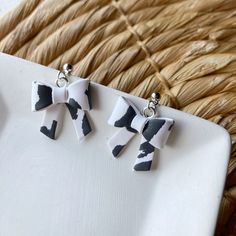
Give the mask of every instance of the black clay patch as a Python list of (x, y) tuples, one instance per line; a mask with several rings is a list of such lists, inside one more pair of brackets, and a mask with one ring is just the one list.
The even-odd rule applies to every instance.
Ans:
[(57, 121), (53, 120), (52, 124), (50, 129), (49, 130), (46, 126), (42, 126), (40, 129), (40, 131), (48, 137), (52, 139), (55, 139), (55, 134), (57, 125)]
[(154, 152), (155, 148), (156, 147), (152, 146), (149, 142), (145, 142), (141, 144), (139, 148), (140, 152), (140, 155), (139, 153), (138, 158), (142, 158), (147, 156), (149, 154)]
[(91, 96), (90, 89), (90, 83), (88, 86), (88, 89), (85, 90), (85, 95), (88, 97), (89, 107), (91, 110), (92, 108)]
[(84, 136), (85, 136), (91, 132), (92, 130), (86, 114), (84, 114), (82, 121), (82, 128)]
[(170, 126), (168, 130), (170, 131), (172, 128), (175, 122), (173, 120), (173, 122)]
[(44, 108), (52, 104), (52, 88), (49, 87), (45, 85), (38, 85), (38, 90), (37, 92), (39, 96), (39, 100), (35, 105), (35, 110), (39, 110)]
[(78, 117), (77, 113), (79, 108), (80, 110), (81, 108), (81, 106), (72, 98), (70, 98), (69, 101), (69, 103), (66, 103), (66, 105), (70, 113), (73, 120), (76, 120)]
[(135, 133), (137, 133), (137, 130), (133, 129), (131, 126), (132, 121), (136, 115), (136, 113), (134, 109), (130, 106), (129, 106), (126, 112), (120, 119), (115, 122), (114, 126), (117, 127), (126, 127), (128, 131)]
[(152, 161), (146, 161), (148, 162), (143, 162), (139, 163), (134, 166), (134, 170), (139, 171), (149, 171), (151, 168)]
[(143, 133), (142, 133), (146, 140), (150, 141), (153, 137), (153, 136), (157, 134), (158, 132), (166, 122), (165, 120), (157, 119), (151, 119), (153, 120), (149, 120), (146, 124), (143, 130)]
[(125, 146), (126, 145), (117, 145), (117, 147), (116, 145), (112, 151), (113, 156), (116, 157), (117, 157), (122, 150)]

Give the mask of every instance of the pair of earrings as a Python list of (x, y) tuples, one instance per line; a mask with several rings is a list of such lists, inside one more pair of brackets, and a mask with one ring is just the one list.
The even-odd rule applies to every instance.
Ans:
[[(162, 149), (166, 142), (174, 124), (174, 120), (170, 118), (157, 117), (157, 108), (159, 104), (160, 97), (159, 93), (153, 93), (146, 108), (141, 112), (130, 100), (120, 96), (117, 102), (108, 121), (109, 125), (120, 128), (121, 129), (108, 140), (108, 145), (114, 157), (118, 157), (124, 148), (135, 135), (137, 133), (141, 134), (141, 142), (138, 155), (135, 162), (133, 169), (137, 171), (147, 171), (151, 169), (151, 166), (154, 155), (155, 148)], [(40, 131), (51, 139), (55, 139), (57, 128), (60, 122), (60, 113), (64, 103), (69, 110), (78, 139), (81, 140), (92, 131), (86, 112), (93, 108), (91, 106), (90, 92), (89, 88), (90, 84), (88, 79), (71, 78), (72, 66), (68, 64), (65, 64), (62, 71), (60, 71), (54, 85), (42, 82), (33, 81), (32, 86), (32, 111), (38, 111), (45, 110), (45, 113)]]

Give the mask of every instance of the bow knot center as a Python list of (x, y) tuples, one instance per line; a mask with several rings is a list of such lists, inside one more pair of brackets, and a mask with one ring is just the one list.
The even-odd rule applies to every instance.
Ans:
[(64, 87), (54, 87), (53, 89), (52, 96), (53, 94), (52, 98), (53, 96), (53, 102), (54, 104), (61, 103), (66, 103), (68, 99), (68, 91), (66, 86), (62, 86)]
[(131, 127), (138, 131), (140, 133), (142, 133), (143, 129), (145, 125), (148, 120), (149, 119), (145, 117), (140, 114), (141, 115), (136, 115), (133, 119), (131, 125)]

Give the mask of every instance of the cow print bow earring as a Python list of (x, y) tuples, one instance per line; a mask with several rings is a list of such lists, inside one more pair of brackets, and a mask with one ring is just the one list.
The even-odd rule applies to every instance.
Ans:
[(155, 148), (161, 149), (165, 144), (167, 140), (171, 130), (174, 124), (174, 120), (170, 118), (157, 117), (157, 108), (160, 97), (159, 93), (153, 93), (148, 103), (148, 105), (141, 113), (132, 102), (127, 99), (123, 97), (119, 97), (114, 109), (108, 121), (110, 125), (121, 128), (117, 133), (116, 133), (109, 139), (108, 144), (114, 157), (118, 157), (121, 152), (131, 139), (136, 133), (141, 133), (141, 143), (139, 148), (139, 152), (134, 165), (133, 170), (140, 171), (150, 171)]
[(86, 114), (86, 111), (91, 109), (91, 105), (89, 93), (89, 80), (75, 77), (72, 78), (71, 74), (72, 70), (72, 66), (68, 64), (65, 64), (62, 71), (59, 72), (55, 84), (51, 84), (44, 82), (33, 81), (32, 86), (32, 111), (38, 111), (45, 110), (45, 113), (42, 125), (40, 131), (45, 135), (52, 139), (55, 139), (56, 132), (58, 125), (60, 122), (60, 114), (64, 103), (69, 111), (71, 116), (78, 139), (80, 140), (91, 132), (92, 130)]

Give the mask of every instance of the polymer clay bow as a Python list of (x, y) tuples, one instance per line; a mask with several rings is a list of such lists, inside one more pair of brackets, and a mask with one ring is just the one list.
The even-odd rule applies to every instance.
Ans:
[(51, 139), (55, 139), (56, 130), (60, 119), (60, 113), (64, 103), (69, 111), (71, 115), (76, 133), (79, 140), (91, 132), (92, 130), (87, 117), (85, 111), (91, 109), (89, 93), (89, 79), (80, 79), (67, 86), (59, 87), (51, 85), (47, 83), (34, 81), (32, 84), (32, 111), (36, 111), (45, 110), (45, 114), (40, 131)]
[(141, 143), (139, 148), (139, 152), (134, 165), (133, 169), (137, 171), (146, 171), (150, 170), (154, 154), (155, 148), (161, 149), (165, 144), (167, 140), (175, 120), (168, 118), (150, 117), (146, 117), (140, 113), (138, 109), (128, 100), (120, 96), (114, 109), (108, 121), (108, 124), (121, 128), (120, 130), (109, 139), (108, 144), (111, 150), (114, 157), (118, 157), (120, 153), (136, 133), (140, 133), (142, 135), (141, 139)]

